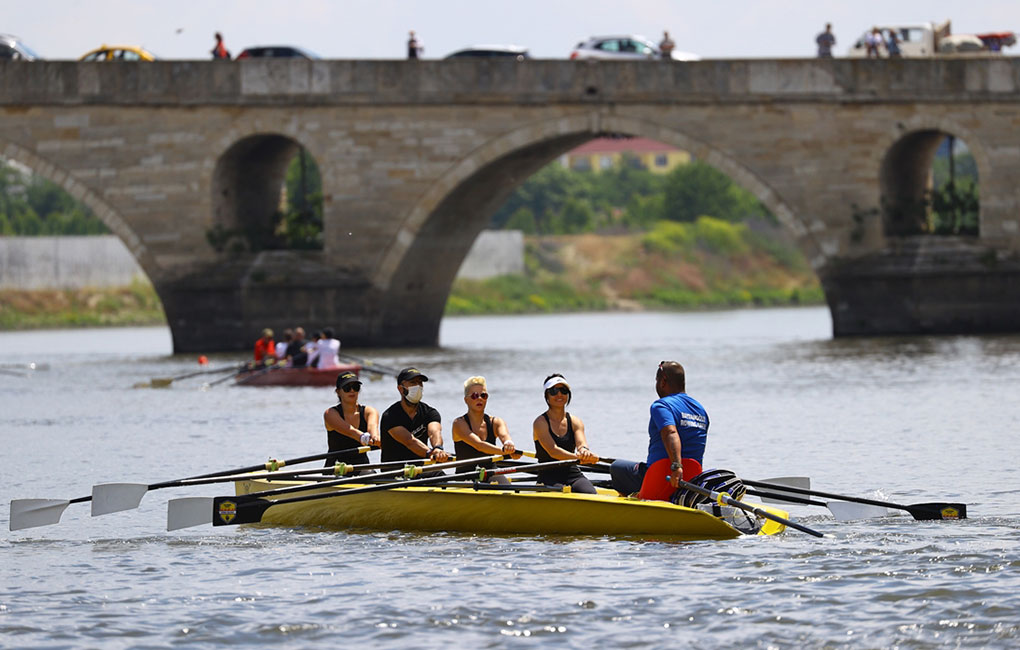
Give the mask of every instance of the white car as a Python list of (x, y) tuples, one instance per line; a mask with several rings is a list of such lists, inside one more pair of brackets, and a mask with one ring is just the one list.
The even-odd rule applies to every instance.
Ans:
[[(569, 58), (573, 60), (648, 60), (663, 59), (658, 46), (646, 38), (638, 35), (617, 35), (592, 37), (577, 44), (572, 51)], [(697, 55), (673, 49), (671, 59), (681, 61), (693, 61), (701, 58)]]

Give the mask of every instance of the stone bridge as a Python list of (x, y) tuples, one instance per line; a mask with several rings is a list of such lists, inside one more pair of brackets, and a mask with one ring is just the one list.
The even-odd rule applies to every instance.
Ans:
[[(348, 345), (434, 345), (451, 282), (477, 234), (516, 186), (557, 156), (600, 134), (631, 134), (675, 145), (722, 171), (768, 206), (804, 251), (824, 286), (837, 334), (1018, 331), (1020, 323), (1020, 58), (983, 59), (898, 60), (740, 60), (685, 63), (461, 60), (447, 61), (302, 61), (99, 63), (0, 61), (0, 155), (28, 166), (87, 204), (125, 242), (160, 293), (178, 352), (247, 348), (262, 327), (333, 325)], [(284, 168), (300, 147), (312, 154), (323, 176), (325, 245), (321, 251), (220, 252), (210, 242), (210, 232), (259, 226), (279, 205)], [(905, 234), (895, 221), (925, 193), (935, 149), (947, 133), (962, 139), (975, 157), (980, 179), (980, 234), (971, 238)]]

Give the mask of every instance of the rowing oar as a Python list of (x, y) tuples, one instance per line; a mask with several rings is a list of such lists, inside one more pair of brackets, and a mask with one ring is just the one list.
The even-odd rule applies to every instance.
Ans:
[[(575, 459), (545, 463), (533, 463), (525, 467), (510, 467), (497, 469), (479, 468), (466, 472), (353, 488), (335, 492), (320, 493), (287, 498), (274, 501), (263, 497), (317, 489), (330, 486), (330, 481), (300, 488), (288, 488), (234, 497), (191, 498), (173, 499), (168, 504), (168, 516), (167, 531), (210, 523), (217, 526), (259, 523), (267, 510), (273, 506), (401, 488), (422, 486), (474, 478), (483, 483), (491, 477), (523, 471), (535, 472), (576, 463)], [(485, 461), (497, 461), (503, 456), (495, 455), (435, 465), (431, 470), (440, 470)], [(338, 479), (334, 485), (353, 481), (351, 479)], [(382, 478), (384, 473), (379, 473), (372, 478)]]
[(48, 371), (50, 368), (49, 364), (44, 362), (43, 363), (29, 362), (27, 363), (8, 363), (0, 364), (0, 368), (36, 370), (41, 371)]
[(26, 373), (18, 371), (6, 369), (4, 368), (0, 368), (0, 374), (21, 377), (26, 377), (27, 375)]
[[(849, 521), (889, 516), (889, 508), (846, 502), (826, 502), (814, 500), (803, 496), (797, 496), (787, 492), (781, 493), (762, 491), (751, 488), (747, 490), (748, 493), (762, 498), (763, 502), (784, 505), (792, 503), (805, 505), (818, 506), (827, 508), (837, 521)], [(776, 479), (766, 479), (762, 482), (776, 483)]]
[(361, 365), (363, 369), (372, 372), (389, 375), (395, 377), (399, 375), (399, 371), (385, 366), (379, 365), (369, 360), (346, 354), (338, 354), (339, 358), (348, 360)]
[(727, 493), (719, 493), (683, 480), (679, 478), (678, 485), (703, 495), (720, 505), (729, 505), (750, 513), (793, 528), (817, 537), (825, 537), (822, 533), (769, 512), (757, 507), (751, 506), (735, 499)]
[[(891, 502), (836, 494), (781, 485), (776, 485), (757, 481), (743, 480), (746, 485), (767, 489), (777, 489), (782, 491), (837, 500), (841, 502), (854, 503), (908, 511), (917, 520), (954, 520), (967, 518), (967, 505), (962, 503), (931, 502), (906, 505), (898, 504)], [(847, 517), (852, 519), (853, 508), (844, 506), (836, 501), (830, 501), (825, 504), (838, 518), (837, 511), (844, 512)]]
[(342, 452), (329, 452), (279, 461), (272, 459), (262, 464), (210, 473), (151, 485), (128, 483), (115, 483), (94, 485), (91, 495), (68, 500), (46, 499), (13, 499), (10, 505), (10, 531), (34, 527), (56, 524), (67, 506), (73, 503), (92, 502), (92, 517), (104, 514), (137, 508), (146, 492), (153, 489), (186, 485), (186, 481), (253, 472), (260, 470), (273, 471), (285, 466), (320, 460), (338, 453), (368, 452), (372, 447), (360, 447)]
[(240, 366), (234, 365), (225, 368), (209, 369), (197, 371), (173, 377), (154, 378), (148, 383), (138, 383), (133, 387), (140, 388), (145, 388), (149, 387), (156, 388), (160, 388), (169, 387), (174, 381), (181, 380), (197, 376), (211, 374), (220, 374), (226, 372), (236, 372)]

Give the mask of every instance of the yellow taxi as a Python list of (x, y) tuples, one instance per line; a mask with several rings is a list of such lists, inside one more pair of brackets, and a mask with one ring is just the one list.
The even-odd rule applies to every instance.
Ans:
[(80, 57), (79, 61), (153, 61), (157, 59), (155, 55), (141, 47), (128, 45), (104, 45), (91, 51)]

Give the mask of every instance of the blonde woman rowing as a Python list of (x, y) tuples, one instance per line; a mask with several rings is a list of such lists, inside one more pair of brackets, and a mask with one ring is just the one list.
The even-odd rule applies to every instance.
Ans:
[[(473, 376), (464, 381), (464, 401), (468, 409), (464, 415), (454, 420), (452, 427), (452, 437), (454, 441), (457, 460), (483, 457), (499, 454), (512, 454), (516, 451), (515, 446), (509, 435), (507, 426), (503, 418), (493, 417), (485, 413), (489, 395), (485, 378), (480, 376)], [(510, 482), (503, 476), (497, 476), (492, 480), (506, 485)], [(478, 466), (492, 467), (491, 461), (483, 461)]]

